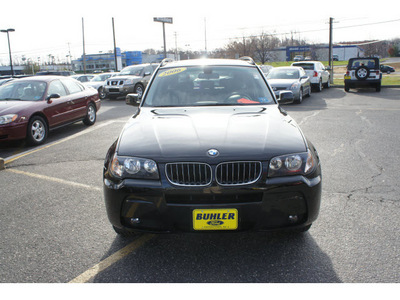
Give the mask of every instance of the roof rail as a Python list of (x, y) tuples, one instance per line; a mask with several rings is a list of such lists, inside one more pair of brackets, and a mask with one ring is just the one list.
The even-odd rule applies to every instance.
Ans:
[(167, 63), (175, 61), (173, 59), (169, 58), (164, 58), (161, 62), (160, 66), (162, 67), (166, 65)]
[(252, 58), (248, 56), (242, 56), (244, 57), (240, 57), (239, 59), (245, 61), (249, 63), (249, 64), (256, 65), (256, 64)]

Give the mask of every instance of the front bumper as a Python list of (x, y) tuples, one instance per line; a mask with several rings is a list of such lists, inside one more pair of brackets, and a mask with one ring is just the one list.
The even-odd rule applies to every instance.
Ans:
[(26, 137), (27, 127), (27, 122), (17, 123), (12, 122), (12, 123), (4, 125), (0, 125), (0, 142), (3, 141), (16, 140), (23, 139)]
[(105, 86), (104, 89), (107, 96), (121, 97), (134, 92), (134, 85), (123, 85), (121, 86)]
[(238, 231), (247, 230), (256, 230), (265, 231), (281, 229), (290, 229), (307, 226), (316, 220), (319, 212), (321, 197), (321, 176), (319, 167), (310, 177), (296, 176), (274, 178), (265, 180), (265, 178), (252, 185), (235, 187), (223, 187), (216, 184), (204, 188), (172, 186), (166, 179), (157, 181), (126, 179), (116, 183), (109, 179), (104, 177), (104, 194), (108, 217), (113, 226), (134, 231), (163, 232), (194, 232), (193, 210), (198, 209), (236, 209), (238, 213)]

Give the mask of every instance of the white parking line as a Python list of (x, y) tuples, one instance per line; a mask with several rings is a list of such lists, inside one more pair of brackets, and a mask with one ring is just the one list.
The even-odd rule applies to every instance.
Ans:
[(83, 135), (91, 132), (95, 130), (99, 129), (103, 127), (119, 121), (112, 120), (102, 124), (96, 125), (92, 127), (65, 138), (55, 142), (45, 145), (41, 147), (26, 151), (9, 157), (5, 158), (4, 159), (5, 164), (7, 164), (18, 159), (33, 153), (43, 150), (70, 140)]
[(9, 172), (22, 175), (28, 176), (33, 178), (45, 180), (55, 182), (72, 186), (82, 188), (98, 191), (102, 191), (102, 188), (88, 185), (70, 181), (61, 179), (59, 178), (51, 177), (44, 175), (37, 174), (23, 171), (15, 169), (6, 169), (6, 172)]
[(126, 256), (134, 251), (139, 248), (148, 241), (156, 235), (153, 234), (145, 234), (138, 239), (118, 251), (100, 262), (89, 269), (69, 282), (70, 283), (85, 283), (106, 269)]

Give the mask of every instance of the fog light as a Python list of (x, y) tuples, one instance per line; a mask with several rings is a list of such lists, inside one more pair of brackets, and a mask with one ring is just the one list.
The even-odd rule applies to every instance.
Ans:
[(139, 224), (140, 223), (140, 219), (138, 218), (131, 218), (130, 220), (131, 224)]
[(290, 223), (296, 223), (298, 220), (298, 216), (296, 215), (289, 215), (288, 219)]

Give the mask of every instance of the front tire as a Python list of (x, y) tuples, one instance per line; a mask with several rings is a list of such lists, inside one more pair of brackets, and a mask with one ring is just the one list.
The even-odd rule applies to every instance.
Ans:
[(106, 94), (104, 88), (102, 87), (101, 86), (98, 90), (99, 95), (100, 99), (104, 99), (106, 98)]
[(28, 124), (27, 133), (27, 140), (28, 144), (33, 145), (39, 145), (43, 143), (47, 139), (48, 131), (47, 124), (45, 120), (41, 117), (39, 116), (35, 116), (33, 117), (32, 117)]
[(324, 84), (324, 88), (330, 88), (330, 77), (328, 77), (328, 81)]
[(137, 94), (138, 94), (139, 98), (142, 98), (144, 91), (144, 89), (143, 85), (139, 84), (137, 84), (134, 89), (134, 93)]
[(297, 104), (301, 104), (301, 103), (303, 99), (303, 89), (301, 89), (299, 94), (299, 98), (295, 100), (296, 105)]
[(89, 126), (93, 125), (96, 121), (97, 117), (96, 112), (96, 108), (94, 104), (92, 103), (91, 103), (88, 105), (87, 112), (85, 119), (83, 121), (84, 124), (88, 126)]
[(135, 236), (136, 234), (135, 232), (129, 231), (125, 229), (116, 227), (113, 224), (113, 228), (116, 233), (122, 237), (127, 238)]

